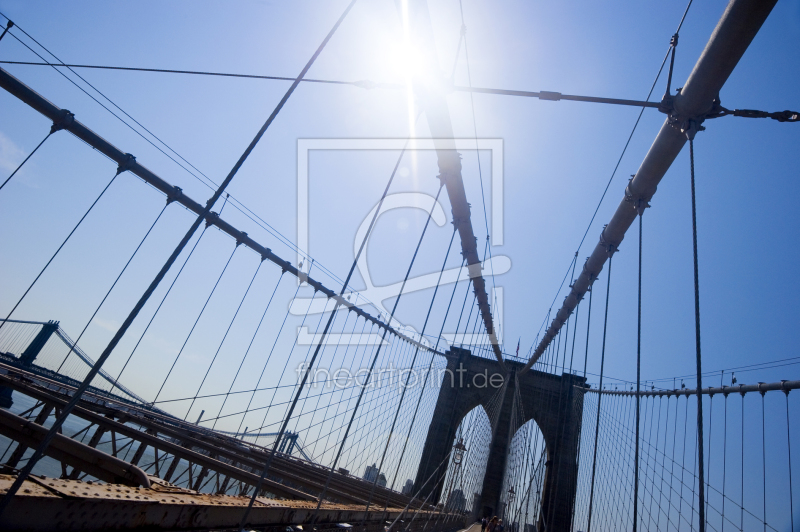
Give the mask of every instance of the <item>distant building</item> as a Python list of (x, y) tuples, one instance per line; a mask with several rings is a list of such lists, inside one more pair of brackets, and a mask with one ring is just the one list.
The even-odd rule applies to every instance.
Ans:
[(414, 482), (410, 479), (407, 479), (401, 491), (402, 494), (409, 496), (411, 496), (413, 493)]
[(378, 475), (379, 471), (375, 463), (371, 466), (367, 466), (364, 474), (362, 478), (370, 482), (376, 481), (375, 480)]
[(367, 466), (364, 473), (363, 478), (369, 482), (376, 482), (377, 486), (385, 487), (387, 483), (385, 475), (380, 472), (375, 463), (371, 466)]

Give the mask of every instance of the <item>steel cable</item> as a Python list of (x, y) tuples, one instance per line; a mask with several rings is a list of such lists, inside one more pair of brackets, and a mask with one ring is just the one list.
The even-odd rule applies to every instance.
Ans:
[(77, 338), (72, 344), (68, 352), (55, 372), (59, 372), (68, 358), (72, 353), (104, 303), (122, 276), (157, 223), (160, 219), (169, 204), (168, 202), (162, 209), (157, 216), (129, 258), (101, 301)]
[[(592, 470), (592, 479), (591, 483), (588, 516), (587, 532), (591, 531), (592, 512), (595, 477), (596, 462), (597, 456), (597, 447), (599, 432), (599, 419), (601, 407), (601, 399), (602, 395), (598, 395), (598, 405), (597, 424), (595, 433), (594, 454)], [(604, 327), (601, 357), (601, 365), (599, 389), (602, 390), (602, 386), (604, 367), (605, 351), (609, 302), (610, 289), (611, 269), (613, 254), (609, 254), (609, 265), (607, 277), (607, 290), (605, 306), (605, 312)]]
[[(47, 262), (9, 312), (4, 320), (0, 324), (0, 329), (7, 323), (9, 319), (31, 290), (72, 236), (96, 205), (116, 179), (124, 170), (122, 167), (119, 167), (116, 173), (93, 202)], [(2, 514), (2, 510), (7, 503), (0, 502), (0, 514)]]

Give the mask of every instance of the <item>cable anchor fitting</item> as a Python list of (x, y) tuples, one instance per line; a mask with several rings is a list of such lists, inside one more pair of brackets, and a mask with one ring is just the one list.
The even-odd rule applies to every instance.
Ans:
[(632, 204), (634, 209), (640, 217), (643, 215), (645, 209), (650, 207), (649, 202), (642, 196), (633, 192), (631, 188), (632, 182), (635, 177), (635, 174), (631, 176), (625, 189), (624, 197), (625, 201)]
[(617, 245), (612, 243), (605, 238), (605, 231), (607, 227), (607, 223), (601, 233), (599, 240), (600, 244), (605, 248), (609, 258), (615, 253), (619, 250)]
[(211, 211), (206, 215), (206, 219), (205, 226), (207, 228), (212, 225), (215, 225), (219, 217), (218, 213)]
[(75, 120), (74, 114), (69, 111), (65, 109), (59, 110), (59, 115), (57, 119), (53, 121), (53, 125), (51, 126), (50, 133), (52, 134), (63, 129), (67, 129), (72, 126)]
[(136, 161), (136, 159), (131, 153), (126, 153), (123, 162), (120, 163), (117, 170), (117, 175), (129, 170), (132, 168)]
[(166, 200), (168, 205), (177, 200), (183, 196), (182, 190), (179, 186), (174, 186), (172, 190), (167, 194)]
[[(659, 111), (666, 114), (671, 114), (674, 109), (674, 98), (671, 94), (671, 83), (674, 69), (675, 53), (679, 38), (679, 34), (675, 33), (670, 39), (671, 55), (670, 65), (668, 73), (667, 84), (666, 89), (659, 106)], [(678, 93), (681, 91), (678, 88)]]

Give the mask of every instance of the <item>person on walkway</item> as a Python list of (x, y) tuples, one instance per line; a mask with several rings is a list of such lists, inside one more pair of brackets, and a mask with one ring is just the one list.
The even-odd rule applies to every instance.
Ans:
[(496, 532), (496, 528), (498, 524), (498, 518), (497, 516), (493, 516), (487, 525), (487, 532)]
[(483, 517), (481, 521), (481, 532), (485, 532), (488, 522), (488, 521), (486, 517)]
[(498, 520), (493, 532), (502, 532), (504, 531), (504, 527), (502, 519), (501, 519), (499, 520)]

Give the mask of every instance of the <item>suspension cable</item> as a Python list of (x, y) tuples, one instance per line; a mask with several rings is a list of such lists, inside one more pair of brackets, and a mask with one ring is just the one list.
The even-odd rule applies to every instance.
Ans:
[[(209, 225), (205, 225), (200, 235), (193, 245), (191, 249), (172, 282), (162, 298), (158, 306), (151, 317), (123, 366), (117, 376), (114, 382), (119, 382), (123, 373), (127, 367), (133, 356), (156, 317), (178, 279), (179, 279), (185, 267), (208, 229)], [(227, 203), (228, 198), (227, 195), (218, 213), (221, 215)], [(114, 383), (111, 390), (112, 392), (116, 385)], [(150, 404), (155, 404), (155, 400), (154, 402)]]
[(696, 130), (696, 124), (692, 122), (692, 127), (686, 132), (689, 137), (690, 154), (691, 194), (692, 218), (693, 250), (694, 282), (695, 320), (696, 354), (697, 382), (697, 418), (699, 490), (698, 488), (700, 532), (705, 532), (706, 527), (705, 518), (705, 506), (704, 465), (703, 446), (704, 442), (703, 435), (702, 379), (701, 339), (700, 332), (700, 307), (697, 238), (696, 203), (694, 159), (693, 141)]
[(70, 355), (76, 348), (83, 335), (91, 324), (102, 306), (122, 276), (157, 223), (170, 203), (168, 201), (164, 206), (155, 219), (114, 281), (99, 304), (81, 332), (77, 339), (72, 343), (68, 352), (55, 372), (59, 372)]
[[(2, 328), (17, 308), (22, 302), (62, 249), (89, 214), (118, 176), (128, 168), (120, 166), (115, 174), (83, 215), (51, 257), (9, 312), (4, 320), (0, 324), (0, 328)], [(0, 502), (0, 514), (7, 503)]]
[(164, 387), (174, 368), (181, 356), (196, 327), (215, 292), (231, 261), (239, 246), (239, 242), (237, 242), (218, 277), (191, 328), (183, 343), (183, 344), (165, 377), (153, 401), (157, 401)]
[[(220, 415), (231, 393), (236, 380), (250, 351), (263, 322), (263, 321), (283, 278), (284, 278), (285, 270), (281, 270), (281, 272), (262, 315), (250, 341), (238, 368), (231, 382), (231, 384), (225, 396), (218, 412), (218, 416)], [(215, 420), (212, 426), (212, 430), (215, 428), (217, 420)]]
[[(313, 521), (318, 517), (318, 513), (325, 495), (328, 489), (332, 476), (345, 445), (354, 418), (361, 402), (364, 393), (371, 379), (375, 365), (383, 345), (383, 341), (377, 348), (364, 384), (360, 392), (353, 410), (353, 414), (344, 434), (335, 458), (329, 470), (324, 488), (318, 499), (318, 503), (315, 510)], [(387, 322), (391, 323), (396, 311), (417, 256), (439, 198), (441, 192), (444, 187), (444, 181), (442, 180), (432, 205), (415, 250), (395, 301), (390, 315)], [(387, 329), (384, 329), (382, 340), (386, 338)]]
[(642, 305), (642, 273), (643, 209), (636, 209), (639, 211), (638, 268), (638, 300), (637, 323), (636, 384), (636, 419), (634, 483), (633, 508), (633, 532), (638, 531), (638, 504), (639, 482), (640, 467), (639, 460), (640, 436), (640, 405), (641, 399), (640, 395), (641, 389), (641, 343)]
[[(411, 371), (409, 371), (406, 376), (392, 424), (389, 430), (387, 440), (378, 467), (379, 472), (382, 468), (391, 439), (403, 402), (411, 375)], [(454, 225), (454, 228), (439, 275), (431, 300), (422, 329), (421, 335), (424, 335), (432, 310), (435, 300), (451, 249), (457, 229)], [(362, 521), (362, 527), (366, 519), (366, 514), (369, 510), (377, 483), (378, 475), (376, 474), (373, 481), (369, 497), (366, 504), (364, 518)], [(414, 353), (411, 363), (413, 369), (419, 350), (419, 346), (417, 346)]]
[(243, 304), (263, 264), (263, 257), (257, 267), (251, 279), (229, 324), (217, 349), (197, 390), (188, 408), (184, 421), (188, 417), (195, 402), (207, 378), (218, 355)]
[(7, 184), (22, 167), (36, 152), (53, 133), (55, 131), (51, 129), (51, 130), (44, 138), (33, 150), (16, 168), (3, 182), (0, 186), (0, 191)]

